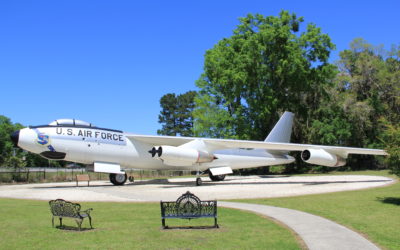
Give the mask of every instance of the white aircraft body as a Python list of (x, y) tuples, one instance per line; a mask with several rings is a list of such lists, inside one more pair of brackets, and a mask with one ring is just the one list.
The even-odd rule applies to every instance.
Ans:
[[(131, 134), (116, 130), (96, 127), (89, 123), (73, 119), (64, 119), (56, 120), (48, 125), (28, 127), (15, 132), (11, 136), (15, 145), (23, 149), (49, 159), (70, 161), (88, 165), (88, 171), (109, 173), (111, 182), (115, 185), (122, 185), (128, 180), (124, 169), (175, 170), (184, 170), (197, 171), (197, 175), (206, 172), (214, 182), (224, 180), (226, 174), (231, 174), (233, 169), (240, 169), (293, 163), (295, 159), (287, 153), (291, 151), (302, 151), (301, 156), (304, 161), (308, 163), (331, 167), (344, 166), (349, 154), (387, 155), (385, 150), (300, 144), (290, 143), (293, 119), (293, 114), (286, 111), (264, 141), (235, 140), (165, 136), (152, 136)], [(196, 184), (201, 186), (201, 179), (197, 177)]]

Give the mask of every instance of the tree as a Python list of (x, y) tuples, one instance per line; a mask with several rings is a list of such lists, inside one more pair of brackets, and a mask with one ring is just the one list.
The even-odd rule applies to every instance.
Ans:
[(159, 121), (162, 125), (162, 129), (158, 130), (157, 133), (161, 135), (169, 135), (174, 136), (178, 135), (185, 136), (193, 136), (192, 127), (193, 129), (193, 119), (192, 112), (194, 108), (194, 100), (196, 93), (195, 91), (189, 91), (183, 94), (177, 95), (170, 93), (163, 96), (160, 100), (160, 105), (162, 109), (159, 116)]
[[(384, 50), (383, 46), (374, 46), (359, 38), (353, 41), (350, 45), (350, 49), (342, 51), (340, 54), (341, 59), (338, 64), (339, 72), (337, 77), (336, 92), (340, 98), (334, 103), (337, 108), (336, 117), (341, 116), (350, 135), (345, 137), (343, 142), (347, 145), (359, 147), (384, 148), (385, 144), (382, 135), (387, 132), (386, 128), (399, 123), (400, 119), (400, 51), (398, 47), (393, 47), (391, 51)], [(377, 165), (376, 157), (368, 156), (356, 156), (351, 159), (353, 168), (363, 168)], [(387, 139), (386, 143), (391, 144), (393, 139)], [(383, 126), (381, 121), (385, 121)]]
[(159, 121), (162, 125), (162, 129), (158, 130), (156, 134), (165, 135), (176, 135), (177, 119), (176, 115), (177, 103), (176, 95), (173, 93), (168, 93), (161, 97), (160, 101), (160, 105), (162, 109), (159, 116)]
[(12, 144), (8, 143), (11, 141), (7, 139), (8, 138), (12, 130), (12, 125), (10, 119), (4, 116), (0, 116), (0, 165), (3, 165), (6, 159), (10, 153), (11, 152)]
[(14, 170), (19, 169), (17, 168), (22, 168), (26, 166), (26, 162), (24, 161), (22, 157), (14, 156), (12, 155), (6, 159), (5, 165), (9, 167), (14, 168)]
[(389, 155), (385, 158), (385, 162), (393, 174), (395, 174), (400, 177), (400, 126), (397, 124), (393, 125), (389, 123), (386, 119), (382, 118), (380, 123), (384, 124), (385, 129), (383, 135), (383, 141), (385, 142), (386, 146), (386, 151), (387, 151)]
[[(12, 140), (11, 142), (10, 134), (15, 131), (16, 131), (25, 127), (18, 123), (12, 123), (10, 119), (7, 117), (0, 115), (0, 166), (17, 168), (27, 166), (31, 167), (38, 166), (47, 166), (48, 162), (47, 160), (37, 155), (28, 152), (24, 152), (19, 148), (14, 147)], [(61, 162), (60, 165), (64, 165)]]
[(9, 118), (4, 116), (0, 115), (0, 166), (9, 166), (10, 162), (16, 162), (14, 158), (14, 157), (21, 158), (22, 150), (14, 148), (14, 146), (10, 138), (10, 134), (15, 131), (24, 127), (20, 124), (13, 124)]
[(263, 140), (268, 132), (273, 126), (283, 111), (288, 110), (297, 113), (297, 128), (294, 132), (295, 136), (300, 140), (301, 131), (308, 126), (314, 110), (318, 107), (322, 96), (326, 95), (325, 88), (333, 83), (333, 79), (335, 75), (335, 67), (327, 62), (330, 52), (334, 47), (328, 35), (322, 34), (320, 29), (313, 24), (309, 24), (304, 32), (299, 32), (303, 18), (283, 10), (278, 16), (249, 15), (239, 19), (240, 23), (234, 31), (231, 37), (222, 39), (211, 49), (207, 51), (205, 56), (204, 71), (196, 84), (200, 89), (196, 102), (194, 113), (195, 122), (194, 126), (195, 134), (200, 136), (223, 137)]

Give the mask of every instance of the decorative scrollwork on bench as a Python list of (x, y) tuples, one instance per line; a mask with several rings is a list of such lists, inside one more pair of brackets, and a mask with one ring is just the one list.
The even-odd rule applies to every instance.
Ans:
[(217, 219), (217, 200), (209, 201), (202, 201), (195, 195), (187, 191), (186, 193), (181, 195), (175, 202), (171, 201), (166, 202), (160, 201), (161, 211), (161, 216), (163, 229), (167, 227), (165, 224), (165, 219), (169, 219), (176, 218), (185, 219), (208, 218), (214, 218), (214, 227), (218, 228)]
[(60, 228), (62, 225), (62, 218), (65, 217), (74, 218), (77, 223), (80, 231), (81, 229), (81, 225), (83, 221), (84, 218), (88, 217), (89, 219), (90, 227), (92, 228), (90, 212), (90, 211), (94, 209), (91, 208), (84, 211), (80, 211), (81, 207), (81, 205), (77, 203), (73, 203), (62, 199), (56, 199), (58, 200), (53, 200), (49, 201), (50, 209), (53, 216), (52, 219), (52, 224), (54, 228), (54, 219), (55, 217), (59, 217), (60, 223)]

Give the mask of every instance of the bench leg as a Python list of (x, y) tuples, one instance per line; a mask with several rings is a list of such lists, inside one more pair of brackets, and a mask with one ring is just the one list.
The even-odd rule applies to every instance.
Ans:
[(52, 226), (54, 229), (54, 214), (52, 217)]
[(76, 221), (78, 225), (79, 231), (81, 231), (81, 225), (83, 220), (81, 219), (76, 219)]
[(162, 225), (164, 229), (166, 228), (165, 223), (165, 219), (162, 219)]
[(93, 229), (91, 221), (92, 221), (91, 216), (89, 214), (88, 216), (91, 229)]
[(60, 223), (60, 227), (62, 227), (62, 217), (59, 217)]
[(214, 226), (215, 228), (219, 228), (219, 226), (217, 222), (217, 218), (215, 216), (214, 221)]

